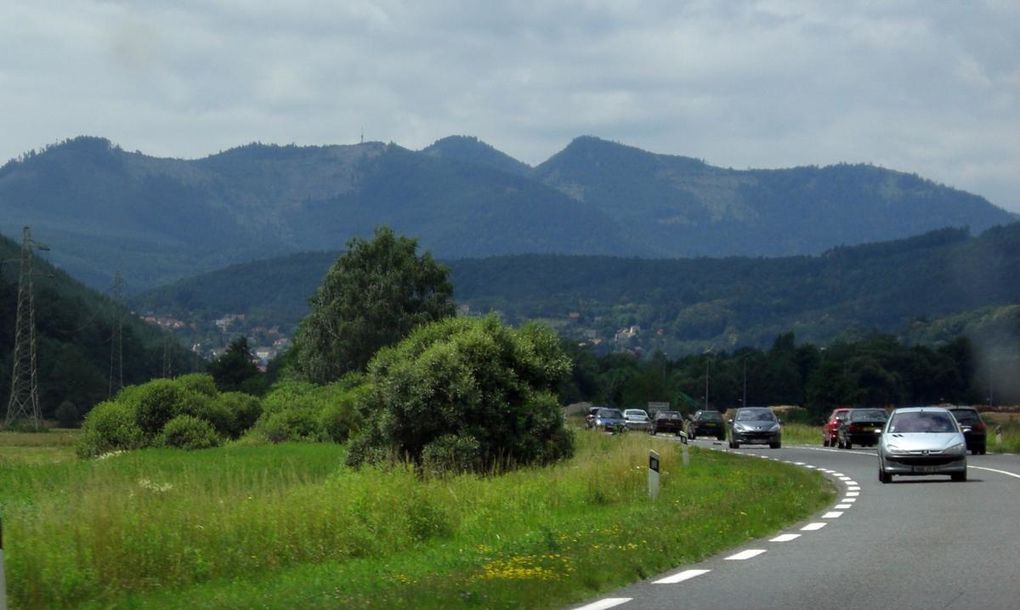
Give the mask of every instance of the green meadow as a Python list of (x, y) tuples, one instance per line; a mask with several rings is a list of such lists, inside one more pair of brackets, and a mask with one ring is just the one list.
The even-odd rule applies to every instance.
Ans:
[[(10, 608), (295, 608), (556, 608), (705, 557), (807, 517), (833, 501), (834, 489), (820, 474), (773, 462), (690, 448), (690, 466), (682, 466), (679, 447), (673, 440), (638, 434), (612, 436), (578, 430), (576, 457), (557, 465), (502, 473), (424, 478), (408, 467), (350, 469), (344, 466), (345, 446), (334, 444), (235, 445), (200, 451), (149, 449), (84, 461), (74, 458), (72, 445), (62, 433), (30, 435), (0, 434), (0, 500)], [(650, 447), (662, 454), (662, 490), (654, 502), (647, 495), (647, 460)]]

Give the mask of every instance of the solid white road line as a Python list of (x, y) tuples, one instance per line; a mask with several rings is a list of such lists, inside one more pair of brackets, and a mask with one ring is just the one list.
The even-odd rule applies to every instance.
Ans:
[(770, 540), (772, 542), (788, 542), (796, 539), (800, 537), (800, 534), (783, 534)]
[(674, 584), (679, 583), (704, 574), (711, 571), (707, 569), (689, 569), (653, 582), (653, 584)]
[(758, 556), (767, 552), (765, 549), (749, 549), (736, 554), (725, 558), (725, 560), (732, 561), (741, 561), (749, 559)]
[(982, 470), (996, 473), (1020, 479), (1020, 474), (1018, 474), (1006, 471), (984, 467), (974, 466), (968, 466), (968, 468), (973, 469)]
[(824, 522), (816, 522), (808, 524), (801, 528), (801, 531), (816, 531), (821, 529), (828, 524)]
[(630, 601), (634, 598), (607, 598), (578, 608), (575, 610), (604, 610), (618, 606)]

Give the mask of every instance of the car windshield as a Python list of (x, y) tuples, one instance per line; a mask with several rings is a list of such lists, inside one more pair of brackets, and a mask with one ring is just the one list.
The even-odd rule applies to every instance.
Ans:
[(618, 418), (622, 419), (622, 413), (617, 409), (603, 408), (599, 410), (598, 415), (599, 417), (608, 418)]
[(851, 412), (850, 417), (850, 421), (885, 421), (887, 418), (885, 411), (881, 409), (858, 409)]
[(656, 415), (656, 419), (680, 419), (682, 415), (678, 412), (672, 411), (665, 412), (661, 412)]
[(722, 421), (722, 416), (720, 412), (714, 411), (708, 411), (706, 412), (702, 412), (698, 417), (699, 420), (716, 421)]
[(897, 414), (890, 423), (889, 432), (896, 433), (946, 433), (957, 432), (952, 416), (945, 412), (925, 411), (911, 411)]
[(964, 424), (971, 424), (978, 423), (979, 419), (978, 413), (976, 411), (969, 409), (950, 410), (959, 423)]
[(631, 409), (624, 412), (625, 416), (629, 418), (640, 419), (647, 419), (647, 414), (642, 410)]
[(737, 412), (736, 420), (741, 421), (774, 421), (775, 418), (771, 411), (767, 409), (756, 409), (754, 410), (741, 410)]

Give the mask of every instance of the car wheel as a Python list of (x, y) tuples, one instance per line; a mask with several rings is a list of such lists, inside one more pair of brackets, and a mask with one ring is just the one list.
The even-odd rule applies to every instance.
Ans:
[(829, 443), (828, 439), (824, 438), (823, 439), (823, 447), (829, 447), (830, 443)]
[(731, 448), (735, 449), (739, 449), (740, 447), (740, 443), (735, 441), (731, 441), (730, 446)]
[(985, 455), (986, 453), (986, 446), (982, 446), (980, 449), (980, 453), (981, 455)]
[(770, 443), (770, 448), (775, 449), (781, 448), (781, 442), (777, 442), (773, 443)]
[(852, 449), (852, 443), (849, 438), (844, 442), (844, 448), (850, 450), (848, 449)]
[(958, 473), (951, 473), (951, 480), (955, 482), (965, 482), (967, 479), (967, 475), (966, 471)]
[(886, 472), (882, 469), (880, 467), (878, 473), (879, 477), (879, 481), (884, 484), (890, 483), (892, 479), (892, 475)]

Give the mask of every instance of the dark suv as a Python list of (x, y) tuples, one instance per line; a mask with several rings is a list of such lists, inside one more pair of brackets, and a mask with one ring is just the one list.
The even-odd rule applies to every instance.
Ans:
[(713, 436), (719, 440), (723, 440), (727, 437), (722, 415), (719, 411), (711, 410), (698, 410), (691, 418), (687, 425), (687, 434), (689, 438), (693, 440), (700, 436)]
[(967, 449), (973, 454), (986, 454), (987, 436), (987, 426), (976, 409), (972, 407), (948, 407), (948, 409), (953, 415), (957, 421), (964, 435)]
[(781, 448), (781, 425), (774, 413), (768, 407), (747, 407), (737, 409), (732, 419), (729, 420), (729, 448), (739, 448), (741, 444), (767, 444), (772, 448)]

